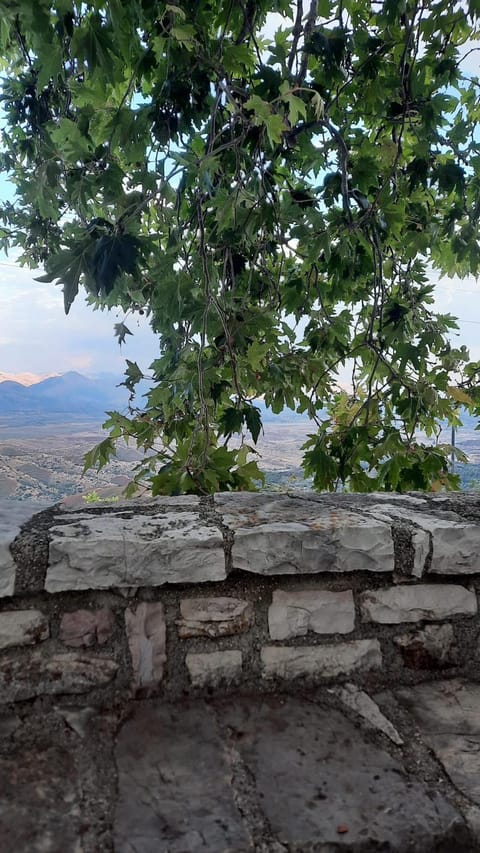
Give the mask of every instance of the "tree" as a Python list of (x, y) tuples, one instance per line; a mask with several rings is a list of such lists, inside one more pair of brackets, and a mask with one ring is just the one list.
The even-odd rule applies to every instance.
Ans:
[[(456, 320), (433, 312), (432, 270), (461, 275), (479, 272), (480, 163), (478, 79), (464, 74), (462, 59), (479, 33), (480, 0), (308, 0), (176, 0), (170, 4), (149, 0), (17, 0), (2, 0), (0, 33), (3, 61), (3, 150), (0, 167), (15, 181), (16, 198), (1, 209), (3, 247), (21, 246), (23, 263), (46, 268), (42, 280), (62, 284), (67, 314), (83, 285), (93, 305), (147, 314), (159, 341), (159, 354), (150, 367), (151, 388), (141, 404), (133, 394), (144, 373), (128, 360), (125, 383), (132, 393), (130, 414), (109, 413), (110, 436), (87, 456), (89, 465), (106, 462), (120, 438), (127, 437), (151, 453), (135, 477), (151, 476), (154, 493), (207, 492), (252, 487), (262, 478), (251, 453), (262, 428), (258, 397), (279, 413), (285, 406), (309, 414), (313, 430), (305, 446), (304, 467), (318, 489), (333, 489), (340, 483), (357, 490), (455, 487), (457, 480), (447, 467), (448, 447), (436, 441), (441, 420), (458, 425), (460, 404), (476, 412), (478, 363), (470, 362), (467, 350), (448, 341)], [(120, 344), (130, 332), (126, 319), (114, 327)], [(343, 388), (338, 374), (347, 365), (352, 383)], [(419, 442), (419, 429), (434, 441)]]

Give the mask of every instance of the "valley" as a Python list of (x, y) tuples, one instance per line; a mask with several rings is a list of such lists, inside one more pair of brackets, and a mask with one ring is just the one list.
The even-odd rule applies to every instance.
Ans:
[[(71, 373), (61, 376), (51, 377), (27, 389), (11, 381), (0, 381), (0, 498), (16, 501), (29, 500), (45, 506), (63, 500), (72, 501), (96, 493), (104, 497), (120, 494), (131, 479), (133, 467), (142, 457), (134, 446), (121, 446), (115, 459), (99, 472), (91, 470), (83, 474), (84, 454), (108, 435), (101, 430), (105, 409), (125, 407), (125, 390), (118, 387), (119, 378), (110, 376), (91, 381), (80, 374)], [(266, 486), (271, 489), (310, 488), (301, 471), (302, 446), (313, 427), (305, 417), (286, 410), (276, 416), (259, 400), (264, 426), (257, 445), (260, 466), (266, 474)], [(469, 456), (469, 465), (456, 465), (462, 481), (462, 488), (480, 488), (480, 432), (475, 431), (477, 420), (465, 414), (463, 427), (457, 431), (456, 444)], [(440, 440), (449, 443), (450, 431), (446, 429)]]
[(99, 472), (92, 470), (83, 475), (83, 455), (104, 437), (99, 423), (90, 421), (18, 427), (14, 429), (0, 418), (0, 498), (35, 501), (46, 505), (54, 503), (69, 495), (80, 494), (85, 495), (99, 490), (106, 495), (120, 491), (130, 481), (133, 463), (140, 457), (137, 452), (126, 447), (120, 448), (118, 458)]

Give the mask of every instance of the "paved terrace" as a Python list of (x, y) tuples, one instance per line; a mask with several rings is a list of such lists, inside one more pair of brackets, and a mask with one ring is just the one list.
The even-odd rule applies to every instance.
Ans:
[(480, 704), (478, 595), (480, 591), (480, 496), (332, 496), (240, 494), (205, 499), (171, 498), (67, 509), (58, 505), (32, 517), (33, 507), (0, 503), (0, 848), (3, 853), (195, 853), (318, 851), (468, 853), (480, 850)]

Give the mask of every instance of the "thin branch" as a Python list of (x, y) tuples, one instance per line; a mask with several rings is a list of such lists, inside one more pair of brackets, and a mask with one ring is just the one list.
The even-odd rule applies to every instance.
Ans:
[(297, 56), (298, 44), (302, 31), (303, 8), (303, 4), (302, 0), (297, 0), (297, 8), (295, 21), (292, 33), (292, 45), (289, 56), (287, 65), (289, 73), (292, 73), (293, 64)]
[(318, 0), (311, 0), (310, 9), (308, 13), (306, 22), (303, 30), (304, 36), (303, 51), (299, 73), (297, 77), (297, 80), (300, 85), (305, 81), (307, 70), (309, 54), (307, 48), (307, 44), (311, 34), (314, 29), (317, 17), (318, 9)]

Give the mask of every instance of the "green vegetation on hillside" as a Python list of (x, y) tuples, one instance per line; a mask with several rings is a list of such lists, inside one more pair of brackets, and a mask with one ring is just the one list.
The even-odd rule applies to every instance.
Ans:
[[(251, 452), (262, 430), (259, 396), (277, 413), (288, 407), (309, 414), (312, 429), (304, 448), (304, 468), (318, 490), (346, 485), (357, 490), (456, 487), (460, 481), (448, 469), (449, 445), (417, 441), (418, 430), (434, 438), (441, 420), (456, 424), (460, 403), (476, 414), (478, 363), (470, 363), (466, 348), (448, 342), (455, 320), (432, 310), (431, 269), (460, 276), (479, 272), (480, 156), (477, 127), (480, 112), (477, 79), (465, 74), (463, 60), (478, 35), (479, 0), (378, 0), (254, 0), (97, 0), (93, 2), (0, 0), (0, 35), (5, 129), (0, 167), (14, 179), (17, 198), (0, 209), (3, 246), (21, 246), (25, 264), (45, 266), (44, 280), (62, 284), (67, 314), (82, 285), (94, 306), (122, 308), (128, 316), (114, 328), (120, 343), (125, 341), (136, 313), (147, 314), (159, 340), (160, 353), (150, 367), (151, 386), (147, 398), (133, 400), (129, 417), (113, 412), (107, 424), (111, 435), (88, 455), (88, 464), (104, 464), (122, 437), (153, 453), (137, 471), (137, 480), (151, 475), (154, 494), (253, 488), (262, 476)], [(129, 361), (125, 382), (132, 395), (144, 373)]]

